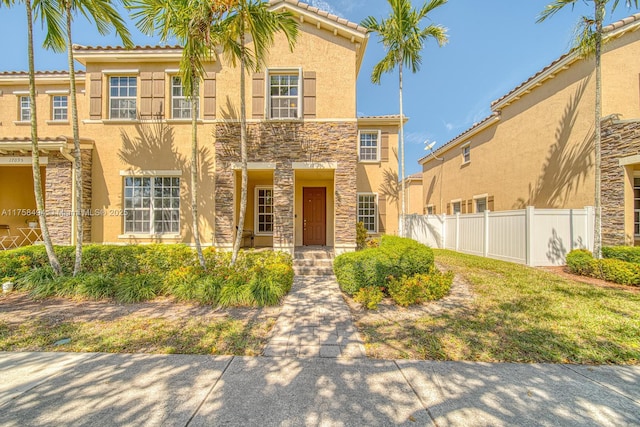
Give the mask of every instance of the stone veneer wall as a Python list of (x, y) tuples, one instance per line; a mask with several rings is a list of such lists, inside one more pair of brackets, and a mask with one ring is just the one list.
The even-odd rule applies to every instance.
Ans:
[[(293, 123), (265, 122), (248, 124), (248, 162), (275, 162), (274, 179), (274, 246), (293, 248), (294, 244), (294, 172), (292, 162), (336, 162), (335, 179), (335, 245), (355, 245), (356, 233), (355, 221), (356, 213), (357, 126), (355, 122)], [(215, 132), (216, 142), (216, 190), (215, 245), (232, 245), (234, 234), (234, 177), (233, 162), (240, 162), (240, 127), (238, 123), (217, 124)]]
[(619, 165), (619, 158), (640, 154), (640, 120), (629, 121), (609, 120), (602, 121), (602, 183), (601, 187), (602, 205), (602, 237), (604, 245), (623, 245), (629, 243), (625, 232), (625, 201), (624, 186), (625, 172), (623, 167)]
[(48, 229), (53, 243), (59, 245), (69, 245), (71, 242), (71, 237), (72, 229), (71, 224), (72, 202), (72, 163), (57, 152), (48, 153), (49, 160), (45, 170), (45, 195), (44, 193)]

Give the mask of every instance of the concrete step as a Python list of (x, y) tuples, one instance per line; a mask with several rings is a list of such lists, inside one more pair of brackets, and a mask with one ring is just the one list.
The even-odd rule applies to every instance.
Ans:
[(325, 276), (332, 275), (333, 271), (332, 267), (320, 267), (298, 266), (294, 266), (294, 275), (315, 276)]
[(303, 266), (316, 267), (331, 267), (333, 263), (333, 259), (293, 259), (293, 265), (303, 267)]
[(320, 248), (297, 248), (294, 253), (294, 259), (334, 259), (334, 254), (332, 249)]

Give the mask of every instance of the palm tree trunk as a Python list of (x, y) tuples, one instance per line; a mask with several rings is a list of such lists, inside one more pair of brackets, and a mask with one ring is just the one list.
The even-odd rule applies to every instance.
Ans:
[(246, 90), (245, 65), (245, 52), (244, 54), (245, 44), (244, 31), (241, 31), (241, 42), (240, 77), (240, 98), (240, 143), (241, 165), (241, 189), (240, 208), (235, 239), (232, 256), (231, 264), (234, 265), (237, 259), (241, 243), (245, 220), (247, 204), (248, 179), (247, 160), (247, 136), (246, 107), (245, 94)]
[(405, 154), (404, 131), (403, 127), (404, 123), (403, 106), (403, 65), (401, 61), (399, 64), (399, 93), (400, 115), (400, 141), (401, 163), (401, 234), (402, 238), (406, 236), (406, 231), (405, 216), (406, 212), (405, 189)]
[(191, 155), (192, 159), (191, 176), (191, 187), (192, 192), (191, 207), (193, 218), (193, 234), (198, 260), (202, 268), (206, 268), (206, 266), (202, 251), (199, 233), (198, 214), (198, 165), (199, 161), (198, 157), (199, 153), (197, 135), (197, 96), (199, 85), (197, 76), (192, 75), (191, 96), (191, 111), (192, 133)]
[(25, 0), (28, 24), (28, 53), (29, 83), (31, 118), (30, 116), (32, 149), (32, 165), (34, 184), (34, 193), (38, 215), (42, 236), (48, 257), (50, 265), (56, 275), (60, 275), (62, 273), (60, 264), (56, 256), (47, 227), (45, 207), (41, 184), (41, 178), (39, 158), (39, 151), (37, 129), (36, 100), (35, 89), (35, 71), (34, 60), (33, 37), (33, 23), (31, 1)]
[(603, 24), (605, 3), (601, 0), (597, 0), (594, 2), (596, 9), (595, 13), (596, 21), (595, 62), (596, 84), (595, 107), (595, 131), (594, 140), (595, 162), (595, 198), (594, 245), (593, 254), (596, 259), (601, 259), (602, 238), (601, 215), (601, 115), (601, 97), (602, 93), (601, 60), (602, 38), (602, 28)]
[(82, 193), (83, 189), (82, 168), (82, 164), (79, 131), (76, 89), (75, 72), (72, 42), (72, 29), (71, 25), (72, 21), (71, 1), (65, 2), (68, 63), (70, 79), (71, 119), (74, 144), (74, 172), (75, 184), (74, 189), (75, 205), (75, 213), (74, 213), (76, 232), (76, 240), (75, 259), (73, 275), (75, 276), (81, 272), (82, 264), (83, 230), (83, 220), (82, 207), (83, 198)]

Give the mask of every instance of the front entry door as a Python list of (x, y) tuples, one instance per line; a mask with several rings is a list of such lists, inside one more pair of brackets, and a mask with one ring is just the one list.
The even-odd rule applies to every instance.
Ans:
[(303, 187), (303, 245), (307, 246), (312, 245), (326, 245), (326, 188), (322, 187)]

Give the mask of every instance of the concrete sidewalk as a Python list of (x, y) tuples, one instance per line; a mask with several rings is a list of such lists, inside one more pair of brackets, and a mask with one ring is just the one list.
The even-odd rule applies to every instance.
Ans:
[(497, 364), (419, 361), (381, 361), (366, 359), (211, 357), (207, 356), (73, 353), (0, 353), (0, 426), (75, 425), (108, 426), (114, 425), (275, 426), (375, 426), (379, 425), (482, 426), (546, 425), (551, 426), (640, 426), (640, 366), (588, 366), (536, 364)]

